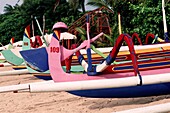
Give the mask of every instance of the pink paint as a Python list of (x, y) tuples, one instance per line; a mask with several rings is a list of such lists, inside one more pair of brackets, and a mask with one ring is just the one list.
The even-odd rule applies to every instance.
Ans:
[[(62, 46), (60, 46), (61, 54), (61, 61), (65, 60), (67, 58), (73, 54), (77, 51), (87, 46), (88, 45), (88, 41), (86, 39), (85, 42), (84, 40), (82, 44), (81, 42), (81, 44), (78, 48), (71, 50), (69, 50)], [(100, 33), (100, 34), (91, 39), (90, 38), (90, 42), (93, 42), (101, 36), (104, 34), (102, 33)], [(52, 47), (54, 47), (53, 45)], [(51, 44), (50, 43), (50, 45), (51, 45)], [(59, 46), (58, 45), (58, 47), (59, 47)]]
[[(89, 76), (86, 74), (69, 74), (64, 72), (61, 66), (61, 59), (65, 59), (61, 57), (65, 56), (61, 54), (65, 53), (65, 54), (67, 53), (64, 48), (60, 46), (58, 40), (53, 37), (52, 36), (51, 44), (50, 42), (50, 47), (58, 47), (59, 49), (59, 51), (57, 52), (50, 52), (48, 53), (49, 61), (49, 67), (52, 78), (55, 82), (60, 82), (77, 81), (90, 80), (105, 79), (118, 78), (129, 77), (134, 76), (134, 72), (118, 73), (107, 74), (96, 76)], [(153, 74), (154, 77), (154, 74), (169, 73), (170, 73), (170, 68), (165, 68), (167, 69), (161, 69), (145, 71), (141, 71), (141, 76), (144, 76)], [(86, 44), (85, 42), (84, 44)]]

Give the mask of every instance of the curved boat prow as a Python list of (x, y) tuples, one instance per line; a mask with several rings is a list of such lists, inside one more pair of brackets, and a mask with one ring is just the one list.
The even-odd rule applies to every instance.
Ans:
[[(65, 60), (67, 58), (73, 54), (77, 51), (85, 47), (86, 47), (87, 43), (87, 40), (83, 42), (78, 48), (71, 50), (69, 50), (62, 46), (55, 48), (57, 47), (53, 47), (47, 48), (49, 47), (45, 48), (42, 48), (32, 49), (24, 51), (20, 51), (21, 54), (24, 59), (28, 65), (40, 72), (44, 72), (48, 70), (49, 70), (48, 59), (48, 51), (56, 51), (56, 52), (60, 49), (62, 54), (61, 57), (61, 61)], [(100, 34), (90, 40), (92, 42), (99, 38), (99, 37), (103, 35), (103, 33), (100, 33)]]
[(20, 53), (24, 59), (27, 64), (31, 67), (38, 71), (42, 72), (46, 72), (45, 71), (49, 70), (48, 61), (48, 56), (47, 51), (45, 47), (42, 48), (32, 49), (24, 51), (20, 51)]
[(5, 58), (7, 62), (8, 62), (13, 65), (20, 65), (25, 61), (21, 58), (21, 54), (20, 56), (19, 51), (22, 49), (20, 48), (16, 47), (18, 48), (7, 50), (5, 50), (1, 51), (1, 52)]

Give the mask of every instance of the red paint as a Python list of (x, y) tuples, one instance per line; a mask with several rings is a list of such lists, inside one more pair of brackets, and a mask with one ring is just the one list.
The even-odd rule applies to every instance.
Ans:
[(50, 47), (50, 52), (53, 53), (59, 53), (59, 47)]

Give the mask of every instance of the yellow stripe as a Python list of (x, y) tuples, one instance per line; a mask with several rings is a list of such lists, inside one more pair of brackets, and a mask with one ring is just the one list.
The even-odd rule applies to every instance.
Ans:
[(12, 68), (26, 68), (26, 66), (12, 66)]
[[(150, 52), (160, 52), (163, 50), (161, 49), (166, 50), (170, 50), (170, 46), (166, 46), (164, 47), (163, 47), (159, 48), (161, 47), (156, 48), (144, 49), (139, 50), (135, 50), (136, 55), (137, 54), (140, 54), (145, 53), (146, 54)], [(118, 54), (118, 56), (123, 55), (130, 55), (130, 52), (128, 51), (120, 51)], [(94, 53), (93, 55), (92, 53), (92, 58), (95, 58), (100, 57), (98, 58), (102, 57), (96, 53)], [(106, 52), (108, 53), (102, 53), (107, 56), (108, 56), (110, 52)], [(72, 58), (75, 59), (77, 59), (77, 56), (74, 55)], [(88, 58), (87, 57), (86, 53), (84, 56), (83, 54), (84, 58)]]
[(30, 38), (28, 32), (26, 28), (25, 27), (25, 32), (28, 37), (29, 38)]

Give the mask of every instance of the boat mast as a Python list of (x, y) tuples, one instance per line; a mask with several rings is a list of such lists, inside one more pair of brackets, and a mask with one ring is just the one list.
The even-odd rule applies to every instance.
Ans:
[(166, 19), (165, 8), (164, 10), (165, 4), (164, 0), (162, 0), (162, 7), (163, 19), (164, 33), (164, 38), (166, 43), (169, 39), (167, 38), (169, 38), (168, 35), (167, 26)]
[(121, 22), (121, 16), (119, 11), (118, 14), (118, 23), (119, 31), (119, 35), (123, 34), (122, 33)]

